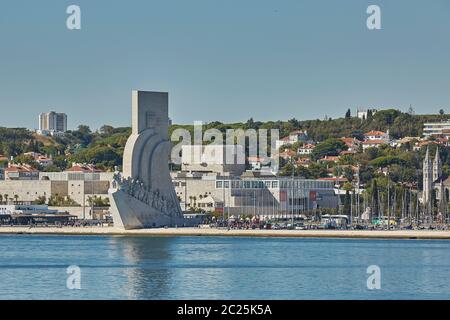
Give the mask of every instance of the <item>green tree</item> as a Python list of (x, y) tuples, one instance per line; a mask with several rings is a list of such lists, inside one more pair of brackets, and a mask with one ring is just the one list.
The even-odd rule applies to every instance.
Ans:
[(346, 215), (350, 215), (351, 213), (351, 197), (350, 192), (351, 191), (347, 190), (344, 199), (343, 210), (343, 214)]
[(72, 135), (80, 140), (84, 146), (86, 146), (92, 142), (93, 136), (89, 126), (85, 125), (79, 125), (78, 128), (78, 130), (72, 132)]
[(42, 171), (45, 172), (60, 172), (62, 171), (60, 167), (53, 165), (45, 167), (44, 167)]
[(345, 166), (344, 173), (344, 177), (347, 178), (348, 181), (352, 182), (354, 178), (354, 173), (352, 168), (348, 166), (346, 168)]
[(75, 207), (75, 206), (79, 207), (80, 205), (69, 196), (66, 196), (66, 197), (56, 194), (49, 197), (48, 204), (50, 206), (60, 206)]
[(297, 128), (299, 127), (299, 121), (297, 119), (293, 118), (289, 120), (288, 119), (288, 123), (292, 125), (292, 127)]
[(16, 164), (26, 164), (31, 166), (35, 168), (38, 168), (39, 166), (32, 156), (28, 155), (19, 155), (15, 157), (13, 161)]
[(312, 157), (317, 160), (325, 156), (338, 156), (340, 152), (341, 152), (347, 149), (345, 143), (339, 139), (333, 138), (324, 141), (318, 144), (314, 149), (312, 153)]
[(328, 170), (325, 164), (319, 163), (311, 163), (309, 167), (310, 177), (308, 178), (313, 179), (315, 179), (324, 178), (328, 176)]
[(100, 133), (105, 136), (107, 136), (112, 135), (114, 131), (114, 127), (113, 127), (109, 125), (103, 125), (100, 129)]
[(373, 179), (372, 188), (372, 217), (379, 217), (380, 210), (379, 209), (380, 206), (379, 201), (379, 193), (377, 181), (376, 179)]
[(44, 205), (46, 202), (46, 197), (44, 196), (40, 196), (35, 200), (33, 202), (34, 204), (39, 205)]
[(345, 115), (346, 120), (347, 119), (350, 119), (351, 117), (351, 111), (352, 110), (348, 109)]
[(93, 206), (95, 207), (108, 207), (109, 205), (109, 198), (104, 198), (96, 196), (89, 196), (87, 201), (88, 201), (89, 206), (95, 205)]
[[(291, 162), (289, 162), (281, 168), (279, 175), (282, 176), (291, 176), (292, 174), (293, 166)], [(294, 174), (295, 175), (296, 175), (295, 171)]]

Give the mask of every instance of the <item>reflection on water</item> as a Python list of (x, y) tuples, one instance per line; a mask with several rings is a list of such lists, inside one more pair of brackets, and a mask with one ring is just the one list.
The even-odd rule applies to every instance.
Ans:
[[(450, 285), (446, 280), (450, 275), (450, 241), (411, 241), (312, 239), (212, 238), (199, 237), (169, 238), (39, 236), (0, 236), (0, 272), (0, 299), (381, 299), (450, 299)], [(81, 290), (67, 290), (66, 285), (66, 268), (70, 265), (79, 265), (82, 271)], [(374, 264), (380, 266), (382, 273), (382, 289), (378, 291), (367, 290), (367, 267)]]
[[(184, 279), (183, 286), (195, 288), (200, 287), (214, 288), (224, 282), (233, 282), (233, 276), (221, 267), (231, 258), (227, 255), (233, 254), (233, 250), (227, 250), (231, 245), (211, 242), (207, 243), (183, 242), (173, 238), (158, 238), (118, 237), (109, 239), (111, 250), (117, 251), (119, 256), (123, 257), (123, 262), (127, 267), (122, 270), (127, 279), (126, 284), (121, 289), (121, 296), (130, 299), (165, 299), (179, 295), (180, 287), (174, 279)], [(216, 293), (210, 292), (207, 298), (214, 299)]]
[(170, 238), (155, 238), (150, 242), (143, 238), (112, 238), (110, 241), (112, 248), (118, 250), (123, 257), (126, 264), (133, 267), (122, 269), (128, 280), (123, 287), (122, 292), (124, 298), (131, 299), (140, 299), (143, 297), (150, 299), (159, 299), (167, 294), (169, 290), (171, 271), (167, 267), (171, 258), (170, 242)]

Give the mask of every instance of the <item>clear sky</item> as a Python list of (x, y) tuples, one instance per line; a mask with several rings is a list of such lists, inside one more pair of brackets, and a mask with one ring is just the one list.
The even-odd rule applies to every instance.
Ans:
[[(349, 106), (353, 111), (357, 106), (396, 107), (406, 111), (411, 103), (418, 113), (437, 113), (441, 107), (450, 113), (450, 0), (444, 0), (228, 0), (138, 0), (118, 1), (96, 0), (38, 0), (3, 0), (0, 5), (0, 126), (37, 128), (38, 113), (52, 110), (68, 113), (70, 129), (82, 123), (95, 129), (103, 125), (130, 126), (131, 89), (166, 91), (170, 93), (170, 115), (175, 123), (191, 123), (195, 120), (228, 122), (245, 121), (251, 117), (257, 120), (311, 119), (343, 116)], [(82, 14), (82, 29), (71, 31), (66, 28), (66, 8), (72, 4), (80, 5)], [(378, 4), (382, 11), (382, 30), (369, 31), (366, 26), (368, 4)]]

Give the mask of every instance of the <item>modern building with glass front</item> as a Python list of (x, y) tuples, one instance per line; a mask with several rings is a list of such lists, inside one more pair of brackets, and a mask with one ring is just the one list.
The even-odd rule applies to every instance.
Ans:
[(207, 211), (217, 211), (227, 213), (231, 215), (244, 215), (278, 217), (298, 216), (307, 211), (324, 208), (336, 208), (339, 200), (334, 191), (333, 181), (310, 180), (297, 177), (276, 177), (272, 176), (248, 177), (226, 177), (220, 176), (178, 172), (172, 176), (176, 192), (183, 208), (197, 208)]

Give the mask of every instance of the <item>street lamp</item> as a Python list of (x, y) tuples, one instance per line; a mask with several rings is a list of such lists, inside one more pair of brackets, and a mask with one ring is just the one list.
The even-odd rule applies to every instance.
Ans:
[(294, 164), (294, 160), (292, 156), (291, 155), (290, 160), (292, 168), (291, 177), (291, 226), (293, 229), (294, 223), (294, 171), (295, 167)]
[(91, 218), (94, 219), (94, 164), (92, 161), (91, 168), (91, 202)]

